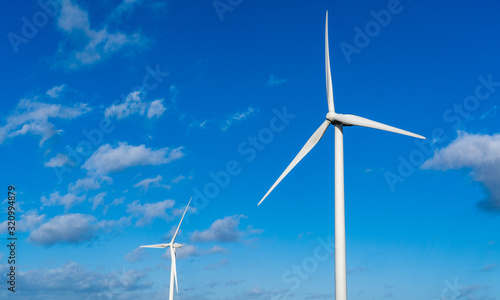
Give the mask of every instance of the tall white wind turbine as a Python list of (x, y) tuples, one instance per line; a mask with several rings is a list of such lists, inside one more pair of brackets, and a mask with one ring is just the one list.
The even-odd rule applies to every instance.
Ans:
[(185, 210), (178, 226), (170, 243), (159, 244), (151, 245), (139, 246), (145, 248), (166, 248), (170, 247), (171, 261), (171, 272), (170, 281), (169, 300), (173, 300), (174, 292), (174, 279), (175, 281), (175, 286), (178, 294), (177, 272), (176, 267), (176, 248), (181, 248), (182, 244), (175, 243), (175, 239), (179, 231), (180, 226), (187, 211), (190, 203), (193, 197), (191, 197)]
[(344, 202), (344, 172), (343, 149), (343, 126), (359, 126), (372, 128), (396, 133), (421, 139), (425, 139), (425, 137), (400, 129), (354, 115), (339, 114), (335, 112), (332, 85), (329, 54), (328, 31), (328, 10), (326, 14), (325, 43), (326, 88), (327, 92), (328, 113), (325, 120), (317, 130), (313, 134), (293, 160), (258, 204), (259, 206), (271, 192), (281, 181), (297, 164), (318, 142), (323, 136), (330, 124), (335, 125), (335, 300), (347, 300), (346, 277), (345, 217)]

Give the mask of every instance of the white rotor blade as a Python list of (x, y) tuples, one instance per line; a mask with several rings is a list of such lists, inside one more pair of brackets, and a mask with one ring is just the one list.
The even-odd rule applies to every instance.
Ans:
[(333, 90), (332, 85), (331, 72), (329, 54), (329, 50), (328, 29), (328, 10), (326, 13), (325, 40), (325, 59), (326, 79), (327, 97), (329, 112), (334, 112), (335, 111), (334, 107)]
[(318, 142), (322, 137), (330, 124), (329, 120), (325, 120), (321, 126), (317, 129), (306, 143), (297, 155), (269, 190), (258, 204), (259, 206), (264, 200), (271, 192), (281, 181), (295, 166)]
[(182, 222), (185, 215), (188, 209), (190, 203), (192, 199), (192, 196), (188, 203), (179, 224), (173, 237), (171, 241), (171, 243), (174, 243), (175, 239), (177, 235)]
[(396, 133), (413, 137), (421, 139), (427, 139), (420, 135), (404, 130), (391, 126), (354, 115), (335, 115), (335, 119), (341, 122), (346, 125), (353, 125), (372, 128), (387, 131)]
[(171, 255), (172, 261), (173, 275), (174, 275), (176, 290), (178, 294), (177, 272), (176, 267), (176, 255), (175, 248), (171, 248)]
[(146, 248), (166, 248), (170, 246), (170, 244), (157, 244), (153, 245), (147, 245), (141, 246), (139, 247)]

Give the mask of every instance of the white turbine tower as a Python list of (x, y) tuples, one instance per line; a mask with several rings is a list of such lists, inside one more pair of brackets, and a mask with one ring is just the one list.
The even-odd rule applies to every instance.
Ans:
[(289, 165), (258, 204), (260, 205), (271, 192), (281, 181), (297, 164), (318, 142), (322, 137), (330, 124), (335, 125), (335, 290), (336, 300), (347, 300), (346, 279), (345, 227), (344, 192), (344, 173), (343, 150), (343, 126), (359, 126), (372, 128), (401, 134), (423, 139), (425, 139), (425, 137), (387, 125), (354, 115), (349, 115), (339, 114), (335, 112), (334, 105), (329, 55), (328, 32), (328, 10), (326, 16), (325, 43), (326, 86), (327, 94), (327, 99), (329, 111), (326, 116), (326, 119), (305, 144), (298, 154)]
[(175, 285), (178, 294), (177, 272), (176, 267), (176, 248), (181, 248), (182, 244), (175, 243), (175, 239), (178, 233), (183, 219), (188, 209), (190, 203), (192, 199), (192, 196), (188, 203), (173, 237), (170, 243), (150, 245), (141, 246), (139, 247), (146, 248), (166, 248), (170, 247), (171, 261), (171, 274), (170, 281), (169, 300), (173, 300), (174, 291), (173, 287), (175, 279)]

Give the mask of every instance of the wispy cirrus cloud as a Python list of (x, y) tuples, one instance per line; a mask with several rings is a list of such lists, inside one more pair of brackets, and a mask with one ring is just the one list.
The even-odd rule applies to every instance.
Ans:
[(58, 53), (56, 59), (60, 60), (59, 64), (66, 69), (76, 69), (97, 63), (128, 46), (135, 46), (140, 45), (141, 39), (139, 33), (127, 34), (117, 31), (111, 33), (105, 24), (100, 30), (91, 29), (88, 12), (80, 7), (74, 0), (62, 0), (60, 12), (57, 18), (57, 23), (58, 27), (66, 36), (70, 37), (73, 41), (77, 41), (73, 47), (69, 46), (65, 43), (60, 43)]
[(159, 175), (153, 178), (147, 178), (141, 181), (134, 185), (134, 187), (140, 187), (145, 191), (146, 191), (151, 187), (162, 187), (170, 190), (171, 186), (163, 184), (160, 182), (163, 180), (161, 175)]
[(277, 78), (274, 74), (270, 74), (269, 78), (266, 83), (267, 86), (272, 87), (282, 84), (286, 83), (288, 81), (285, 79), (281, 79)]
[(166, 111), (166, 107), (163, 104), (164, 99), (157, 99), (150, 102), (144, 102), (145, 94), (140, 91), (133, 91), (126, 96), (124, 102), (118, 104), (114, 104), (106, 108), (105, 113), (105, 117), (114, 117), (118, 119), (123, 119), (128, 117), (134, 114), (145, 115), (149, 120), (155, 117), (159, 117)]
[(239, 123), (249, 118), (258, 112), (258, 110), (254, 108), (250, 107), (249, 107), (245, 110), (240, 112), (240, 111), (237, 112), (228, 116), (221, 126), (222, 131), (223, 130), (227, 130), (228, 129), (235, 124)]
[(479, 202), (478, 207), (484, 211), (495, 212), (500, 212), (500, 134), (486, 135), (488, 134), (471, 134), (464, 132), (459, 132), (458, 137), (447, 146), (441, 149), (435, 150), (433, 157), (427, 160), (422, 166), (423, 169), (432, 169), (445, 171), (452, 169), (456, 170), (465, 168), (472, 169), (471, 174), (473, 179), (483, 184), (489, 194), (488, 198)]
[(78, 103), (71, 106), (65, 106), (61, 104), (42, 102), (38, 100), (44, 97), (35, 96), (33, 99), (21, 99), (13, 113), (6, 118), (6, 124), (0, 128), (0, 144), (2, 144), (6, 139), (28, 134), (31, 134), (40, 137), (39, 147), (40, 147), (50, 138), (56, 134), (63, 132), (55, 127), (51, 120), (63, 119), (68, 120), (76, 118), (92, 110), (86, 103)]

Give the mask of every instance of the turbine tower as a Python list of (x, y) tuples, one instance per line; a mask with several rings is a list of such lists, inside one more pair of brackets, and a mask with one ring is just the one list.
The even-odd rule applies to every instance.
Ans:
[(173, 287), (175, 279), (175, 283), (177, 294), (178, 292), (177, 274), (176, 265), (176, 248), (181, 248), (182, 244), (175, 243), (175, 239), (178, 233), (183, 219), (188, 209), (190, 203), (193, 197), (191, 197), (179, 223), (174, 235), (170, 243), (140, 246), (140, 247), (145, 248), (166, 248), (170, 247), (171, 261), (171, 272), (170, 281), (169, 300), (173, 300), (174, 292)]
[(335, 300), (347, 300), (346, 277), (345, 215), (344, 202), (344, 170), (343, 147), (343, 126), (359, 126), (372, 128), (396, 133), (422, 139), (426, 137), (387, 125), (354, 115), (340, 114), (335, 112), (331, 75), (329, 54), (328, 31), (328, 10), (326, 14), (325, 39), (325, 57), (326, 79), (327, 101), (329, 110), (326, 116), (326, 119), (321, 125), (313, 134), (293, 160), (261, 200), (258, 205), (260, 205), (271, 192), (281, 181), (297, 164), (318, 142), (323, 136), (330, 124), (335, 125)]

